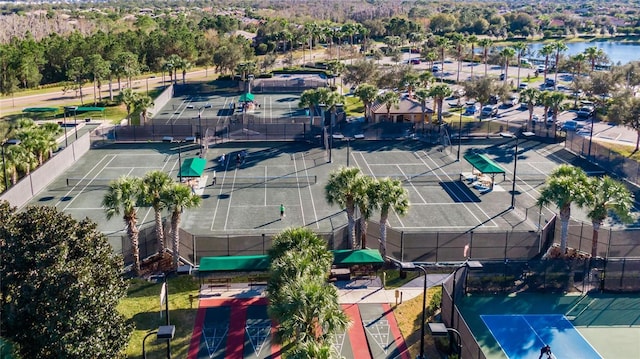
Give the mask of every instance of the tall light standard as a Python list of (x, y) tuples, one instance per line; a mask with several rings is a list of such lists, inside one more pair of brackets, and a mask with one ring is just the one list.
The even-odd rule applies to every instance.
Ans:
[[(167, 345), (170, 346), (170, 340), (174, 339), (175, 331), (175, 325), (166, 325), (164, 326), (160, 326), (157, 330), (149, 332), (143, 339), (142, 345), (142, 349), (143, 359), (147, 359), (146, 352), (145, 343), (147, 338), (153, 334), (157, 334), (157, 340), (167, 340)], [(170, 359), (170, 353), (169, 351), (166, 358)]]
[(198, 117), (199, 129), (199, 133), (198, 138), (200, 146), (202, 147), (203, 143), (202, 123), (202, 114), (205, 109), (209, 109), (212, 108), (212, 104), (207, 103), (206, 104), (198, 108), (197, 107), (198, 113)]
[(503, 137), (508, 137), (515, 138), (514, 161), (513, 178), (512, 182), (511, 199), (511, 204), (509, 209), (515, 209), (515, 193), (516, 189), (517, 171), (518, 149), (519, 142), (519, 138), (521, 134), (527, 137), (534, 135), (533, 133), (529, 132), (522, 132), (522, 129), (519, 129), (516, 134), (504, 133), (499, 134)]
[(446, 327), (443, 323), (429, 323), (428, 325), (432, 336), (437, 337), (447, 337), (449, 332), (452, 332), (457, 335), (458, 343), (458, 349), (459, 357), (463, 356), (462, 355), (462, 345), (460, 332), (455, 329)]
[(457, 156), (456, 161), (459, 161), (460, 159), (461, 147), (461, 143), (462, 125), (462, 113), (461, 111), (459, 118), (459, 126), (458, 139), (458, 143)]
[(178, 143), (178, 147), (179, 163), (178, 174), (179, 182), (182, 183), (181, 164), (182, 164), (181, 159), (181, 153), (182, 143), (187, 142), (184, 140), (177, 140), (176, 143)]
[(454, 318), (456, 293), (456, 283), (457, 273), (459, 270), (464, 268), (470, 270), (481, 270), (483, 267), (482, 263), (478, 261), (471, 261), (467, 260), (456, 268), (453, 273), (453, 277), (452, 296), (451, 304), (450, 327), (455, 328), (454, 322)]
[(65, 114), (65, 115), (71, 111), (73, 111), (74, 115), (74, 122), (75, 136), (76, 140), (78, 139), (77, 122), (77, 112), (78, 106), (66, 106), (65, 108), (64, 106)]
[(347, 142), (347, 167), (351, 166), (350, 165), (350, 145), (351, 137), (345, 137), (345, 138)]
[(7, 175), (6, 161), (5, 154), (5, 147), (12, 145), (17, 145), (21, 143), (22, 142), (18, 139), (11, 139), (3, 141), (1, 146), (2, 148), (2, 154), (3, 168), (4, 174), (5, 188), (5, 192), (9, 187), (9, 183)]
[(420, 265), (417, 265), (411, 262), (398, 262), (398, 266), (399, 266), (401, 270), (410, 271), (415, 271), (420, 270), (424, 273), (423, 290), (422, 316), (421, 321), (421, 326), (420, 349), (420, 353), (417, 359), (426, 359), (424, 355), (424, 339), (425, 333), (426, 311), (427, 283), (427, 271), (425, 267)]

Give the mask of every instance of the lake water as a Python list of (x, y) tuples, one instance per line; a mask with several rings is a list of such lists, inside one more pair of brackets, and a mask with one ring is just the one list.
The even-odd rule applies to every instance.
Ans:
[[(566, 43), (568, 50), (562, 53), (566, 56), (572, 56), (583, 52), (587, 47), (595, 46), (603, 50), (609, 58), (612, 64), (617, 65), (618, 63), (625, 64), (634, 61), (640, 61), (640, 42), (627, 42), (605, 41), (601, 41), (599, 42), (580, 42)], [(528, 43), (530, 54), (524, 58), (541, 59), (545, 58), (537, 53), (544, 44), (542, 43)], [(482, 47), (476, 45), (476, 53), (481, 56), (482, 53)], [(495, 50), (499, 51), (501, 47), (496, 47)], [(550, 60), (554, 57), (551, 55)]]
[[(568, 50), (563, 53), (567, 56), (572, 56), (583, 52), (587, 47), (595, 46), (603, 50), (609, 58), (612, 64), (625, 64), (634, 61), (640, 61), (640, 43), (636, 42), (623, 42), (607, 41), (605, 42), (580, 42), (566, 43)], [(544, 58), (538, 54), (538, 51), (542, 48), (543, 44), (541, 43), (531, 43), (529, 46), (529, 50), (533, 55), (529, 57), (538, 58)]]

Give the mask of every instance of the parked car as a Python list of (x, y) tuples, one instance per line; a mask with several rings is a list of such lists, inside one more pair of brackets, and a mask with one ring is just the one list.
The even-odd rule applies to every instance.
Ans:
[(503, 73), (501, 73), (499, 79), (500, 77), (500, 81), (506, 80), (505, 79), (505, 74)]
[(546, 70), (546, 69), (545, 65), (538, 65), (536, 69), (537, 72), (542, 73)]
[(474, 104), (472, 105), (467, 105), (465, 109), (464, 115), (468, 115), (469, 116), (474, 115), (478, 113), (478, 107)]
[(436, 64), (432, 66), (432, 72), (440, 72), (441, 70), (441, 69), (440, 65)]
[(554, 79), (548, 78), (547, 78), (544, 83), (545, 87), (550, 88), (552, 88), (556, 86), (556, 83)]
[(591, 106), (585, 105), (587, 106), (582, 106), (577, 112), (577, 117), (580, 118), (589, 118), (592, 116), (593, 116), (595, 110), (593, 106)]
[(518, 103), (519, 99), (519, 97), (515, 95), (510, 95), (504, 103), (504, 105), (510, 107), (514, 106)]
[(565, 121), (563, 125), (562, 123), (561, 130), (564, 131), (576, 131), (582, 127), (577, 121), (571, 120), (567, 120), (569, 121)]
[(486, 117), (492, 117), (497, 115), (498, 111), (498, 107), (495, 105), (487, 105), (483, 107), (481, 111), (481, 116)]
[(421, 60), (419, 59), (412, 59), (411, 58), (410, 63), (416, 65), (421, 64)]
[(520, 83), (519, 85), (519, 89), (522, 90), (526, 89), (528, 88), (528, 84), (526, 83)]

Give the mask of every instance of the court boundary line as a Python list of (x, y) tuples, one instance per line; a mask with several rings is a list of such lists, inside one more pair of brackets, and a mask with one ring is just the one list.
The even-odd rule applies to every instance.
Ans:
[(297, 166), (297, 162), (294, 158), (293, 162), (294, 172), (296, 177), (296, 181), (298, 184), (297, 188), (298, 192), (298, 198), (300, 202), (300, 209), (302, 216), (302, 225), (306, 227), (306, 220), (304, 214), (303, 200), (302, 198), (301, 189), (299, 185), (299, 179)]
[[(313, 209), (316, 226), (317, 229), (320, 229), (318, 217), (313, 194), (311, 190), (311, 186), (308, 186), (309, 193), (310, 199), (312, 206)], [(304, 158), (304, 152), (302, 153), (303, 163), (303, 167), (306, 175), (309, 176), (309, 172), (308, 168), (306, 164), (306, 160)], [(294, 160), (295, 162), (295, 157)]]
[[(111, 160), (107, 161), (107, 164), (114, 160), (116, 156), (115, 154), (108, 154), (102, 158), (81, 178), (82, 179), (89, 177), (92, 172), (98, 168), (102, 164), (103, 160), (106, 160), (108, 156), (112, 156)], [(67, 191), (64, 197), (68, 197), (78, 186), (74, 186), (68, 191)], [(65, 211), (70, 205), (77, 197), (76, 195), (61, 211)], [(100, 169), (96, 175), (91, 179), (93, 181), (106, 167), (106, 165), (103, 165), (102, 169)], [(78, 194), (81, 194), (88, 185), (85, 185)], [(59, 200), (55, 205), (56, 208), (63, 200)]]

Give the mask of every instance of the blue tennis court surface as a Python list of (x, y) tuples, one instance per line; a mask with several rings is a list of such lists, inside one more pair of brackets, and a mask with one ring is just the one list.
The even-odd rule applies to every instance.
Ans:
[(556, 314), (554, 315), (480, 315), (483, 321), (501, 347), (506, 356), (510, 359), (538, 359), (540, 355), (540, 349), (546, 345), (550, 345), (554, 358), (559, 359), (599, 359), (603, 358), (594, 349), (563, 315)]

